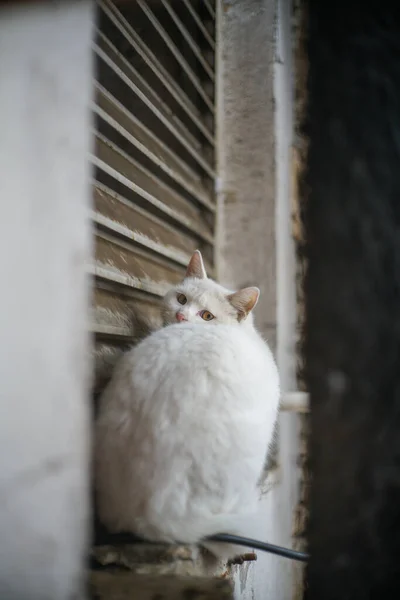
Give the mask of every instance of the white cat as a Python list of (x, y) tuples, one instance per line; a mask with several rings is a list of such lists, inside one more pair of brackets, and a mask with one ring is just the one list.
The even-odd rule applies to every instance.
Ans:
[(200, 251), (192, 256), (183, 282), (165, 294), (163, 315), (166, 326), (147, 337), (121, 359), (101, 399), (100, 414), (96, 427), (96, 483), (100, 518), (111, 532), (129, 531), (153, 541), (194, 543), (207, 536), (220, 532), (250, 535), (243, 527), (246, 517), (255, 513), (258, 497), (257, 486), (272, 438), (279, 405), (279, 379), (277, 369), (269, 348), (255, 329), (251, 312), (258, 300), (259, 290), (253, 286), (233, 293), (207, 278)]

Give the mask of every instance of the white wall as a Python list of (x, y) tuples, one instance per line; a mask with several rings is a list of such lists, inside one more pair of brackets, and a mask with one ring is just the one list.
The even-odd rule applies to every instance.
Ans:
[(0, 232), (0, 515), (0, 599), (69, 600), (80, 597), (83, 557), (87, 540), (88, 494), (88, 431), (87, 376), (88, 339), (86, 333), (88, 302), (88, 286), (84, 272), (90, 249), (88, 152), (89, 148), (89, 100), (91, 92), (91, 55), (92, 5), (89, 1), (28, 4), (19, 3), (0, 8), (0, 195), (1, 199)]
[[(291, 13), (291, 0), (279, 0), (278, 5), (272, 0), (220, 0), (218, 15), (218, 77), (217, 84), (218, 176), (217, 196), (219, 213), (218, 232), (218, 272), (221, 282), (232, 287), (258, 285), (262, 291), (255, 322), (271, 344), (277, 358), (283, 393), (296, 390), (294, 349), (295, 337), (295, 265), (294, 246), (291, 236), (290, 201), (292, 122), (292, 71), (290, 27)], [(261, 502), (264, 518), (260, 523), (259, 538), (292, 548), (292, 527), (298, 487), (298, 416), (289, 412), (280, 415), (278, 466), (267, 477)], [(235, 568), (235, 592), (237, 598), (257, 600), (290, 600), (299, 586), (299, 565), (289, 560), (258, 552), (258, 561)]]

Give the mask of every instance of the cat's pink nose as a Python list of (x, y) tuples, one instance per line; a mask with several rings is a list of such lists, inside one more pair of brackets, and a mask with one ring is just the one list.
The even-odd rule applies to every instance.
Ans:
[(182, 313), (178, 312), (176, 314), (176, 318), (178, 322), (187, 321), (187, 320)]

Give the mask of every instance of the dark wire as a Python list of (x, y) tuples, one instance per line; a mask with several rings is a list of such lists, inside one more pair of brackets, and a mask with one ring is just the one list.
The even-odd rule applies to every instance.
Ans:
[[(309, 554), (282, 547), (272, 544), (231, 534), (217, 534), (204, 540), (219, 542), (229, 543), (243, 546), (273, 554), (286, 558), (298, 561), (305, 562), (309, 561)], [(105, 536), (96, 536), (95, 545), (112, 544), (126, 544), (149, 543), (156, 543), (145, 540), (129, 533), (120, 533), (118, 534), (107, 534)]]
[(259, 550), (294, 560), (303, 562), (307, 562), (309, 559), (309, 554), (282, 547), (265, 542), (260, 541), (231, 534), (218, 534), (206, 539), (208, 540), (236, 544)]

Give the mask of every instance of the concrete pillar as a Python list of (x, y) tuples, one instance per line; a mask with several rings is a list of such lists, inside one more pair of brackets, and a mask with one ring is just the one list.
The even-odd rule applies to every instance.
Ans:
[(218, 60), (217, 151), (218, 171), (217, 198), (219, 211), (217, 268), (221, 282), (234, 288), (257, 284), (261, 291), (260, 301), (256, 309), (256, 323), (270, 341), (274, 351), (276, 344), (276, 252), (275, 229), (275, 164), (273, 74), (274, 44), (274, 22), (275, 4), (273, 0), (221, 0), (219, 7), (218, 40)]
[[(271, 345), (277, 359), (283, 393), (296, 391), (295, 364), (296, 299), (295, 292), (295, 256), (291, 230), (290, 191), (293, 99), (292, 95), (293, 79), (291, 49), (291, 0), (220, 0), (218, 17), (217, 121), (218, 143), (218, 245), (217, 264), (219, 278), (223, 284), (235, 288), (256, 284), (262, 291), (256, 311), (256, 324)], [(279, 440), (274, 468), (266, 473), (261, 501), (260, 539), (291, 547), (294, 510), (297, 504), (298, 472), (296, 461), (298, 450), (298, 415), (282, 414), (279, 421)], [(237, 568), (235, 593), (237, 598), (260, 600), (269, 597), (279, 600), (290, 600), (299, 584), (296, 565), (291, 561), (258, 552), (258, 562)]]
[(0, 148), (0, 340), (0, 569), (0, 597), (9, 600), (70, 600), (81, 597), (81, 583), (88, 532), (89, 430), (87, 313), (89, 298), (85, 267), (90, 255), (90, 229), (88, 215), (90, 193), (88, 160), (90, 124), (92, 3), (84, 0), (79, 2), (19, 3), (0, 7), (0, 113), (1, 123)]

